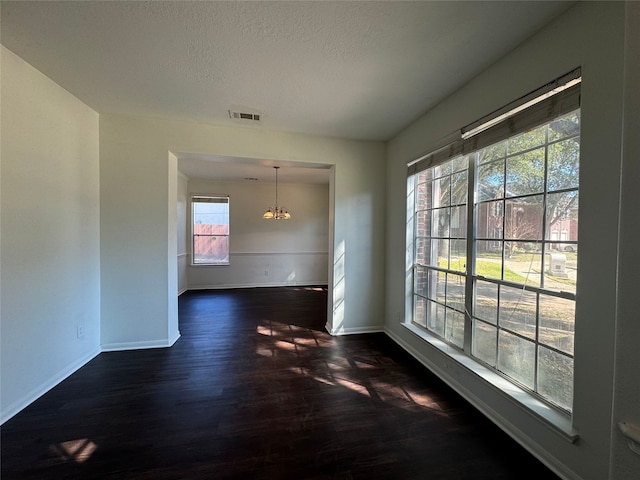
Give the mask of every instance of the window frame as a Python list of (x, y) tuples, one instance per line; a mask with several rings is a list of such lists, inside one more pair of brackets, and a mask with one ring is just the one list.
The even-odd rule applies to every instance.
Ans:
[[(223, 194), (190, 194), (191, 230), (191, 260), (190, 264), (197, 267), (204, 266), (226, 266), (230, 265), (230, 199), (229, 195)], [(226, 233), (196, 233), (196, 209), (195, 205), (199, 203), (205, 204), (208, 203), (215, 203), (226, 204)], [(223, 259), (218, 261), (202, 262), (196, 261), (196, 237), (221, 237), (226, 239), (226, 254)], [(207, 199), (204, 201), (198, 201), (198, 199)], [(225, 225), (223, 224), (210, 224), (213, 225)]]
[[(446, 350), (451, 351), (451, 346), (473, 362), (477, 362), (538, 398), (545, 404), (549, 405), (561, 412), (570, 414), (573, 406), (565, 407), (537, 393), (538, 353), (541, 344), (538, 332), (540, 321), (540, 313), (538, 309), (539, 296), (542, 294), (574, 301), (574, 316), (575, 314), (575, 293), (559, 292), (540, 287), (515, 284), (511, 285), (509, 281), (485, 278), (476, 274), (475, 267), (477, 256), (477, 211), (480, 203), (477, 198), (477, 177), (476, 172), (478, 164), (474, 158), (478, 151), (541, 125), (545, 125), (573, 111), (580, 109), (579, 100), (580, 78), (579, 69), (569, 75), (572, 86), (568, 88), (573, 108), (562, 107), (551, 115), (547, 115), (543, 120), (535, 119), (525, 127), (520, 127), (520, 131), (511, 131), (509, 135), (500, 138), (490, 132), (489, 139), (497, 140), (488, 144), (486, 139), (475, 140), (465, 133), (470, 128), (463, 128), (461, 132), (462, 138), (408, 165), (407, 202), (407, 213), (412, 216), (407, 225), (407, 254), (409, 255), (407, 267), (411, 266), (406, 285), (410, 292), (407, 298), (410, 315), (405, 322), (411, 330), (420, 329), (424, 330), (430, 335), (434, 335), (447, 345)], [(418, 210), (416, 206), (417, 186), (414, 182), (419, 174), (453, 159), (469, 155), (467, 207), (467, 240), (466, 261), (468, 266), (465, 273), (465, 306), (464, 341), (461, 346), (447, 340), (445, 335), (439, 335), (427, 327), (428, 320), (424, 320), (424, 325), (415, 322), (416, 310), (416, 300), (415, 255), (418, 236), (416, 231), (418, 222), (417, 217)], [(475, 293), (478, 280), (511, 287), (515, 286), (534, 293), (536, 297), (536, 331), (534, 343), (535, 353), (535, 361), (534, 388), (530, 388), (485, 362), (473, 354), (473, 330)], [(544, 172), (545, 183), (543, 193), (544, 199), (549, 193), (546, 182), (549, 167), (546, 159), (550, 143), (548, 136), (544, 138), (545, 157)], [(543, 224), (542, 231), (541, 246), (554, 241), (545, 233)], [(499, 124), (494, 124), (488, 130), (504, 128)], [(520, 109), (517, 115), (526, 116), (528, 111)], [(501, 206), (504, 210), (507, 196), (503, 195)], [(545, 256), (542, 252), (542, 268), (546, 266)], [(490, 237), (493, 233), (486, 231), (486, 238)], [(503, 238), (499, 240), (506, 244), (503, 230)], [(540, 111), (540, 108), (534, 105), (535, 110)], [(572, 362), (574, 357), (573, 352), (570, 356)], [(580, 191), (575, 187), (576, 195)], [(496, 357), (499, 350), (496, 345)], [(506, 109), (499, 109), (503, 114)], [(581, 138), (578, 130), (577, 138)], [(547, 220), (543, 215), (543, 223)], [(504, 264), (504, 255), (501, 260)], [(561, 244), (559, 239), (556, 243)], [(437, 266), (432, 268), (438, 270)], [(542, 278), (544, 273), (540, 272)]]

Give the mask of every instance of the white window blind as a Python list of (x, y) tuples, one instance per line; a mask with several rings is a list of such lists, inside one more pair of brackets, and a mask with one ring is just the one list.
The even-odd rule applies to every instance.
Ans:
[(471, 153), (513, 135), (524, 132), (542, 124), (551, 119), (580, 108), (580, 81), (581, 69), (577, 68), (571, 72), (489, 114), (462, 128), (460, 132), (460, 138), (446, 146), (427, 155), (409, 165), (408, 170), (408, 175), (413, 175), (428, 168), (442, 163), (456, 156)]

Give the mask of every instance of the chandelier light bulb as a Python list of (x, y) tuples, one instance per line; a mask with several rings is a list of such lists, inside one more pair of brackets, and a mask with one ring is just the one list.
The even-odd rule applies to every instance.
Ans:
[(286, 220), (291, 219), (290, 213), (284, 208), (278, 206), (278, 169), (281, 167), (276, 166), (272, 167), (276, 170), (276, 179), (275, 202), (275, 207), (269, 207), (267, 211), (263, 215), (262, 219), (272, 219), (279, 220), (283, 219)]

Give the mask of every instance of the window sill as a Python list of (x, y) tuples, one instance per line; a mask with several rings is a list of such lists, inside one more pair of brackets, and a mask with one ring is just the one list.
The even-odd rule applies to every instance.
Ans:
[(522, 408), (525, 412), (541, 420), (553, 431), (570, 443), (574, 443), (579, 437), (578, 433), (573, 427), (570, 415), (545, 403), (529, 393), (458, 350), (450, 346), (440, 339), (410, 323), (401, 323), (405, 328), (466, 369), (481, 378), (489, 385), (503, 394), (511, 401)]
[(229, 266), (230, 264), (231, 263), (226, 263), (206, 264), (197, 264), (191, 263), (190, 266), (193, 267), (210, 267)]

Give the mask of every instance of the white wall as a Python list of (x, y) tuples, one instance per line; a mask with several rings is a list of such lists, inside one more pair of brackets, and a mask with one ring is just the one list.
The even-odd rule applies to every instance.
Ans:
[(328, 284), (329, 214), (329, 185), (307, 185), (279, 183), (278, 189), (280, 203), (288, 208), (293, 217), (288, 221), (263, 220), (262, 214), (274, 201), (275, 183), (245, 182), (221, 182), (194, 179), (189, 181), (189, 194), (217, 194), (230, 196), (230, 266), (190, 266), (188, 270), (189, 288), (193, 289), (259, 286)]
[(384, 173), (385, 151), (383, 143), (350, 141), (286, 133), (271, 132), (258, 128), (214, 126), (186, 122), (107, 115), (100, 115), (100, 128), (102, 343), (104, 349), (137, 348), (171, 345), (178, 336), (175, 307), (167, 304), (167, 294), (173, 281), (177, 292), (176, 260), (177, 256), (176, 231), (171, 235), (174, 246), (168, 241), (169, 213), (178, 203), (177, 194), (168, 191), (167, 184), (175, 174), (172, 162), (167, 160), (168, 152), (192, 152), (237, 157), (319, 163), (335, 165), (334, 197), (335, 213), (332, 248), (344, 253), (330, 275), (330, 280), (341, 283), (330, 300), (331, 319), (329, 328), (337, 334), (380, 329), (383, 322), (384, 300), (384, 214)]
[[(638, 306), (638, 287), (640, 283), (640, 249), (637, 242), (640, 236), (640, 193), (637, 182), (640, 177), (640, 87), (640, 27), (640, 2), (628, 2), (627, 7), (625, 50), (625, 90), (621, 210), (620, 243), (619, 301), (618, 306), (616, 342), (616, 352), (613, 423), (623, 422), (640, 427), (640, 310)], [(614, 426), (612, 430), (612, 450), (610, 479), (617, 480), (640, 478), (640, 457), (628, 447), (628, 442)]]
[[(1, 252), (1, 280), (0, 421), (5, 421), (100, 352), (100, 295), (98, 114), (2, 46), (1, 55), (1, 214), (2, 223)], [(78, 326), (83, 330), (83, 338), (78, 338)]]
[(177, 184), (177, 223), (176, 227), (177, 235), (177, 260), (178, 282), (178, 295), (184, 293), (188, 288), (188, 271), (189, 259), (188, 242), (187, 237), (189, 229), (188, 178), (178, 171)]
[[(618, 255), (623, 97), (625, 4), (621, 2), (580, 2), (555, 21), (440, 104), (397, 136), (388, 146), (387, 184), (388, 200), (386, 263), (387, 267), (386, 328), (389, 333), (541, 459), (566, 478), (603, 479), (609, 477), (611, 440), (619, 435), (612, 419), (616, 345), (624, 333), (616, 331), (618, 261), (626, 261)], [(575, 348), (575, 401), (572, 422), (579, 435), (578, 441), (572, 444), (547, 423), (500, 392), (490, 387), (464, 367), (446, 360), (445, 356), (402, 326), (401, 321), (405, 316), (405, 229), (406, 165), (439, 144), (448, 134), (578, 66), (582, 66), (582, 126), (580, 188), (580, 245)], [(635, 332), (635, 351), (623, 364), (634, 371), (626, 381), (638, 385), (637, 367), (640, 363), (637, 345), (637, 328), (629, 328), (629, 332)], [(625, 198), (622, 205), (637, 217), (637, 203), (629, 204)], [(637, 235), (634, 241), (625, 236), (626, 247), (637, 249)], [(624, 398), (632, 393), (626, 386), (617, 393)], [(618, 478), (640, 478), (637, 457), (633, 477)], [(637, 227), (625, 221), (631, 237)], [(635, 403), (637, 413), (638, 395), (625, 399)], [(636, 266), (627, 278), (637, 279)], [(635, 49), (632, 62), (639, 62)], [(633, 310), (637, 313), (637, 303), (633, 301)]]
[[(169, 345), (173, 344), (179, 337), (178, 300), (176, 293), (179, 287), (178, 265), (176, 259), (179, 243), (177, 234), (178, 228), (178, 171), (177, 167), (178, 163), (177, 157), (173, 153), (167, 152), (167, 180), (165, 185), (167, 190), (166, 200), (167, 221), (165, 225), (165, 234), (167, 238), (166, 262), (167, 268), (167, 281), (164, 286), (166, 295), (167, 322), (165, 330)], [(102, 342), (102, 349), (130, 349), (130, 344), (111, 344), (108, 348)], [(143, 348), (149, 344), (142, 344)], [(162, 341), (159, 346), (164, 346)]]

